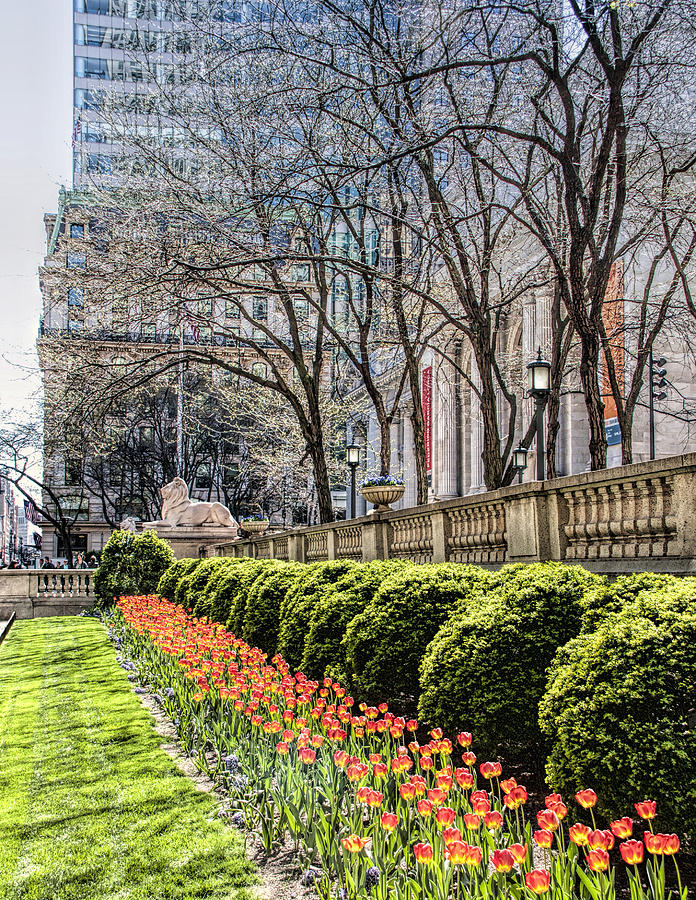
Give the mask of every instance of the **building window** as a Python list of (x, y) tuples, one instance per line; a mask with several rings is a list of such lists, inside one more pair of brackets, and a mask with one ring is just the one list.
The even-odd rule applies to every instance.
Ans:
[(262, 362), (257, 362), (251, 365), (251, 373), (255, 376), (261, 378), (266, 378), (268, 373), (267, 365)]
[(253, 298), (253, 318), (260, 321), (264, 321), (267, 319), (268, 311), (267, 299), (264, 297), (258, 296)]
[(232, 463), (223, 467), (223, 485), (228, 486), (235, 483), (239, 476), (239, 465), (236, 463)]
[(298, 320), (303, 321), (307, 321), (309, 314), (309, 301), (305, 298), (299, 298), (294, 301), (295, 314)]
[(304, 264), (295, 264), (292, 268), (292, 280), (296, 282), (308, 282), (310, 276), (309, 272), (310, 268), (308, 263)]
[(84, 252), (68, 251), (67, 256), (67, 269), (75, 269), (84, 270), (86, 267), (86, 255)]
[(80, 484), (82, 475), (81, 460), (72, 458), (65, 459), (65, 471), (64, 484), (67, 486), (76, 486)]
[(72, 223), (70, 226), (70, 238), (80, 239), (84, 238), (84, 225), (82, 224)]
[(142, 336), (144, 340), (152, 341), (156, 340), (156, 323), (142, 323)]
[(226, 318), (231, 319), (240, 319), (240, 312), (238, 304), (238, 301), (228, 298), (225, 302), (225, 314)]
[(67, 293), (68, 307), (76, 309), (82, 309), (84, 304), (84, 294), (83, 289), (75, 287), (69, 288)]
[(208, 318), (212, 317), (213, 311), (213, 303), (212, 299), (203, 299), (198, 301), (198, 314), (201, 316), (208, 317)]
[(200, 465), (196, 471), (194, 484), (196, 489), (205, 490), (211, 488), (211, 478), (209, 465)]

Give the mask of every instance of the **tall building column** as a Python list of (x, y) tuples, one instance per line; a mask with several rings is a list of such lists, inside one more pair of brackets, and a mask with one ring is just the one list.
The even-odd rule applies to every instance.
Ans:
[(436, 492), (439, 500), (447, 500), (459, 496), (458, 483), (458, 468), (459, 454), (457, 402), (457, 377), (455, 368), (449, 360), (442, 360), (437, 370), (437, 475)]
[(404, 471), (405, 491), (403, 499), (403, 508), (411, 507), (416, 505), (417, 497), (417, 480), (414, 455), (413, 438), (413, 428), (410, 416), (410, 409), (405, 408), (403, 415), (404, 427), (403, 431), (404, 437), (404, 444), (403, 448), (404, 460)]

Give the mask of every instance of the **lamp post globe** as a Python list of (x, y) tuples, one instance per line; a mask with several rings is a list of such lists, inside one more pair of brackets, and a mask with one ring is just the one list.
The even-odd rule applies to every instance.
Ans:
[(539, 346), (537, 358), (527, 365), (527, 383), (528, 393), (536, 401), (536, 452), (537, 456), (536, 475), (538, 481), (545, 481), (545, 457), (544, 414), (551, 388), (551, 364), (542, 357), (541, 349)]
[(356, 514), (356, 471), (360, 463), (360, 446), (355, 444), (346, 445), (346, 461), (350, 469), (351, 476), (350, 479), (351, 484), (350, 493), (351, 500), (350, 511), (350, 518), (354, 518)]

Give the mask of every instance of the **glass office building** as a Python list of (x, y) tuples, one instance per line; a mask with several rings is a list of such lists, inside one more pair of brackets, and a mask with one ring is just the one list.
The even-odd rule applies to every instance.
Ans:
[[(138, 163), (125, 157), (120, 147), (118, 115), (114, 115), (114, 98), (123, 105), (129, 120), (129, 127), (148, 128), (148, 113), (152, 108), (155, 84), (174, 84), (179, 81), (186, 56), (191, 50), (191, 23), (201, 17), (210, 18), (225, 28), (249, 15), (250, 0), (73, 0), (74, 52), (73, 183), (76, 188), (117, 183), (128, 175), (128, 164)], [(106, 103), (111, 114), (105, 115)]]

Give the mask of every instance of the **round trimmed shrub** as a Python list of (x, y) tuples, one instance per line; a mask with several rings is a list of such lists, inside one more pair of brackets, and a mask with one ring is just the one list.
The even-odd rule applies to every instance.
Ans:
[(320, 679), (327, 675), (347, 686), (352, 684), (351, 674), (346, 657), (346, 651), (343, 641), (349, 624), (355, 616), (362, 612), (374, 596), (383, 581), (410, 564), (399, 560), (375, 561), (356, 565), (347, 571), (336, 583), (321, 594), (314, 610), (307, 636), (300, 668), (311, 679)]
[(604, 579), (581, 568), (557, 563), (506, 566), (495, 575), (491, 584), (468, 604), (460, 606), (434, 637), (421, 663), (420, 716), (450, 731), (467, 730), (474, 732), (477, 749), (487, 756), (499, 754), (528, 761), (536, 758), (542, 737), (538, 723), (538, 706), (545, 689), (545, 672), (558, 647), (580, 633), (587, 594), (601, 586)]
[(286, 594), (281, 606), (279, 635), (277, 651), (293, 669), (298, 669), (302, 661), (306, 639), (315, 608), (321, 596), (339, 579), (351, 569), (359, 564), (349, 560), (337, 560), (326, 562), (312, 563), (304, 566), (305, 572), (299, 576), (294, 585)]
[(208, 614), (208, 610), (205, 605), (205, 590), (211, 577), (217, 572), (221, 564), (227, 560), (215, 557), (202, 559), (194, 569), (182, 579), (175, 593), (176, 600), (180, 603), (191, 613), (196, 616), (201, 617)]
[(193, 570), (201, 561), (200, 559), (189, 558), (185, 558), (175, 562), (163, 573), (158, 584), (157, 591), (160, 596), (171, 602), (175, 602), (175, 594), (176, 588), (182, 578), (190, 574)]
[(102, 608), (110, 606), (118, 596), (154, 593), (163, 574), (174, 562), (175, 558), (170, 546), (167, 542), (157, 537), (156, 532), (148, 531), (137, 534), (132, 531), (113, 531), (102, 552), (99, 565), (94, 574), (93, 582), (97, 605)]
[(492, 576), (477, 566), (450, 564), (419, 565), (411, 563), (387, 577), (366, 607), (351, 620), (346, 631), (344, 647), (352, 680), (360, 697), (373, 703), (394, 701), (410, 710), (417, 700), (419, 688), (418, 669), (426, 648), (440, 627), (455, 608), (489, 583)]
[[(248, 559), (243, 565), (235, 567), (220, 583), (220, 588), (213, 603), (213, 615), (216, 620), (225, 623), (228, 630), (241, 637), (244, 625), (249, 595), (257, 579), (267, 576), (282, 563), (271, 560), (260, 560)], [(236, 589), (232, 582), (236, 577)]]
[(672, 575), (646, 572), (620, 576), (611, 584), (605, 583), (587, 595), (583, 626), (583, 631), (587, 632), (594, 631), (606, 616), (614, 614), (622, 610), (627, 604), (633, 602), (643, 591), (658, 592), (672, 591), (675, 586), (681, 590), (681, 586), (691, 585), (691, 589), (696, 590), (696, 578), (679, 578)]
[(266, 652), (271, 659), (275, 654), (278, 642), (278, 635), (280, 624), (280, 608), (287, 593), (294, 585), (305, 569), (301, 563), (291, 563), (278, 564), (277, 570), (265, 573), (263, 578), (257, 578), (249, 592), (246, 605), (242, 637), (251, 646), (258, 647)]
[(605, 618), (594, 633), (583, 634), (558, 650), (548, 673), (548, 686), (539, 711), (540, 726), (551, 747), (547, 762), (547, 776), (551, 786), (569, 796), (579, 789), (590, 786), (598, 792), (600, 811), (607, 816), (632, 815), (634, 802), (646, 798), (658, 800), (659, 831), (675, 830), (696, 835), (696, 592), (692, 578), (660, 589), (645, 590), (620, 611)]
[(204, 615), (209, 617), (214, 621), (222, 621), (213, 615), (215, 603), (215, 599), (219, 587), (226, 574), (234, 567), (243, 563), (243, 558), (228, 557), (218, 559), (219, 563), (213, 570), (208, 578), (204, 588), (199, 607), (199, 615)]

